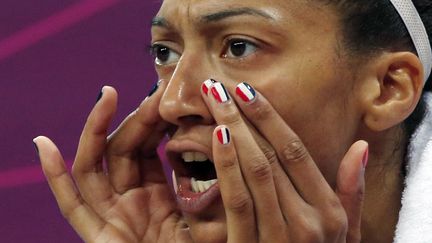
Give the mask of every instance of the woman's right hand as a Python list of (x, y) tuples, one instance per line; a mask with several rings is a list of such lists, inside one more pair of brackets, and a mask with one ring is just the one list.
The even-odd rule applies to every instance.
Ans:
[[(159, 116), (158, 107), (166, 83), (160, 82), (159, 89), (151, 96), (145, 99), (137, 110), (127, 117), (115, 132), (107, 138), (107, 132), (117, 105), (117, 92), (112, 88), (107, 86), (103, 88), (101, 98), (90, 113), (82, 133), (72, 171), (72, 177), (68, 172), (61, 154), (55, 144), (49, 139), (45, 137), (38, 137), (34, 141), (38, 149), (43, 170), (61, 211), (64, 216), (85, 242), (192, 242), (187, 229), (181, 219), (180, 213), (176, 209), (175, 201), (164, 175), (161, 163), (156, 152), (157, 147), (166, 132), (166, 126)], [(102, 166), (105, 159), (107, 169)]]

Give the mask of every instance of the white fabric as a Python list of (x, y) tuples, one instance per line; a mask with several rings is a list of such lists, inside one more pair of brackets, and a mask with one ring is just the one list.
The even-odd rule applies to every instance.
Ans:
[(427, 32), (420, 16), (415, 6), (411, 0), (390, 0), (398, 12), (406, 26), (410, 34), (412, 40), (414, 44), (420, 59), (423, 65), (424, 69), (425, 78), (424, 82), (425, 84), (431, 73), (432, 65), (432, 52)]
[(427, 98), (428, 108), (431, 112), (427, 114), (424, 120), (415, 133), (408, 152), (409, 153), (408, 172), (405, 182), (405, 188), (402, 197), (402, 207), (400, 212), (394, 240), (395, 243), (432, 243), (432, 113), (432, 94), (428, 93)]

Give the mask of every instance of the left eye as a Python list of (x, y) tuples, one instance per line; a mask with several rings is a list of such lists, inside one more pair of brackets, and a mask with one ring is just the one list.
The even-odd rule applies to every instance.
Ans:
[(166, 65), (178, 62), (180, 55), (174, 51), (170, 48), (166, 46), (158, 44), (154, 44), (156, 45), (151, 46), (151, 53), (155, 58), (155, 64), (158, 65)]
[(228, 44), (227, 49), (224, 54), (223, 57), (230, 58), (241, 58), (246, 57), (253, 53), (257, 51), (257, 46), (254, 44), (248, 41), (244, 40), (231, 40)]

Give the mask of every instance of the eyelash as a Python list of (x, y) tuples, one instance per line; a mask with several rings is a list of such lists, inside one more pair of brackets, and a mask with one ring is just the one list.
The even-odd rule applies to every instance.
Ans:
[[(228, 59), (232, 59), (232, 61), (242, 61), (252, 55), (256, 53), (260, 48), (260, 46), (254, 42), (244, 38), (231, 38), (224, 41), (223, 55), (222, 53), (221, 57)], [(233, 46), (232, 45), (236, 43), (241, 43), (245, 44), (254, 49), (253, 52), (243, 57), (228, 57), (227, 51), (233, 51), (229, 49)], [(243, 51), (247, 51), (247, 47), (246, 46), (246, 50)]]
[(160, 61), (158, 58), (158, 51), (160, 51), (160, 49), (165, 49), (165, 51), (169, 51), (168, 55), (168, 59), (174, 54), (180, 56), (180, 55), (171, 48), (165, 45), (159, 44), (153, 44), (149, 46), (148, 47), (151, 57), (152, 55), (155, 59), (155, 64), (161, 66), (162, 66), (168, 65), (175, 62), (165, 63), (161, 63), (165, 61)]
[[(237, 38), (239, 37), (235, 38), (226, 39), (223, 43), (222, 53), (220, 57), (225, 59), (231, 62), (241, 62), (245, 59), (254, 54), (260, 49), (260, 46), (254, 42), (250, 40), (248, 40), (244, 38)], [(169, 63), (165, 63), (165, 64), (159, 61), (158, 60), (158, 54), (159, 48), (164, 48), (168, 51), (170, 51), (169, 56), (169, 57), (173, 54), (175, 54), (180, 56), (182, 55), (176, 52), (171, 48), (165, 45), (157, 43), (148, 46), (148, 50), (149, 50), (151, 57), (152, 55), (155, 59), (155, 63), (160, 66), (165, 66), (173, 63), (175, 62)], [(253, 49), (253, 53), (247, 54), (246, 56), (242, 57), (229, 57), (228, 51), (229, 53), (230, 51), (233, 55), (232, 50), (230, 50), (230, 49), (234, 43), (238, 42), (236, 43), (242, 43), (248, 45), (244, 51), (251, 50), (247, 48), (250, 47)]]

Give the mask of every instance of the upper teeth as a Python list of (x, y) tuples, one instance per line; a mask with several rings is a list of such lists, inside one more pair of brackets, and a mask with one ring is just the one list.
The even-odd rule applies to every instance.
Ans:
[(186, 162), (203, 162), (208, 160), (208, 156), (203, 153), (199, 152), (183, 152), (182, 155), (183, 160)]

